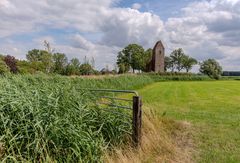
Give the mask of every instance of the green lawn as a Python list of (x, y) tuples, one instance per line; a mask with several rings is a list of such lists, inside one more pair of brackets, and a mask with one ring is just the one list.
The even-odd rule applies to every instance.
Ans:
[(160, 114), (166, 114), (165, 116), (172, 119), (188, 121), (192, 124), (193, 132), (194, 130), (193, 138), (196, 143), (198, 156), (197, 162), (208, 162), (210, 163), (215, 162), (217, 163), (222, 162), (227, 163), (240, 162), (240, 81), (202, 81), (198, 82), (161, 82), (150, 85), (139, 91), (143, 98), (145, 108), (149, 107), (155, 109)]

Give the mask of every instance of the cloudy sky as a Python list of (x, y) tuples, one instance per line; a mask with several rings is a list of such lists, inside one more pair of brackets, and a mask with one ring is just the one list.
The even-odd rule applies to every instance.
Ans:
[(187, 54), (200, 60), (211, 58), (217, 59), (223, 66), (225, 70), (240, 70), (240, 0), (36, 0), (0, 0), (0, 53), (13, 55), (20, 59), (24, 59), (27, 51), (36, 48), (43, 49), (43, 41), (46, 40), (50, 42), (57, 52), (62, 52), (66, 54), (69, 59), (76, 57), (82, 61), (85, 55), (89, 58), (94, 57), (96, 61), (97, 68), (114, 65), (118, 51), (130, 43), (137, 43), (142, 45), (146, 48), (151, 48), (157, 40), (162, 40), (166, 48), (166, 53), (169, 54), (172, 50), (180, 47), (184, 49)]

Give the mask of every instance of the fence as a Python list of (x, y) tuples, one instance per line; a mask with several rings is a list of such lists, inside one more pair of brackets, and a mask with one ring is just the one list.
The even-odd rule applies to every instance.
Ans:
[[(109, 108), (115, 108), (123, 110), (126, 110), (131, 112), (132, 130), (132, 140), (135, 147), (139, 146), (141, 142), (141, 138), (142, 118), (142, 100), (141, 98), (136, 91), (125, 90), (121, 90), (101, 89), (88, 89), (88, 91), (92, 93), (95, 98), (95, 104), (99, 107), (106, 111), (110, 111), (115, 113), (116, 114), (120, 114), (119, 112), (115, 111), (109, 110)], [(107, 109), (103, 106), (107, 106), (108, 108)], [(124, 94), (128, 94), (125, 97)], [(125, 115), (121, 113), (123, 117)], [(127, 112), (122, 112), (125, 113)]]

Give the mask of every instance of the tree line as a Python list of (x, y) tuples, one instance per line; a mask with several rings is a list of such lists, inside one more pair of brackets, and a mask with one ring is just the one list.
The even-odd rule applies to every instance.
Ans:
[(68, 60), (68, 59), (64, 53), (50, 53), (44, 50), (32, 49), (34, 50), (29, 51), (27, 55), (26, 56), (27, 60), (17, 60), (14, 56), (6, 55), (7, 56), (1, 55), (0, 58), (0, 74), (7, 73), (11, 73), (18, 74), (16, 73), (25, 74), (33, 74), (38, 72), (47, 73), (52, 73), (64, 75), (87, 75), (94, 74), (96, 73), (92, 65), (86, 58), (85, 61), (81, 64), (79, 60), (80, 59), (74, 58), (69, 61)]
[[(141, 45), (135, 44), (130, 44), (124, 48), (118, 53), (116, 63), (118, 67), (113, 70), (109, 70), (108, 65), (100, 71), (98, 71), (94, 68), (95, 66), (95, 59), (93, 58), (89, 61), (86, 56), (82, 64), (77, 57), (70, 60), (68, 60), (67, 56), (63, 53), (55, 53), (48, 42), (44, 41), (45, 50), (34, 49), (29, 51), (26, 55), (26, 60), (19, 60), (14, 57), (9, 55), (0, 55), (0, 74), (9, 73), (17, 73), (24, 74), (28, 73), (33, 74), (37, 72), (61, 74), (62, 75), (84, 75), (113, 74), (120, 73), (118, 74), (126, 73), (132, 71), (134, 74), (136, 70), (143, 72), (149, 72), (147, 67), (150, 62), (152, 58), (152, 54), (153, 50), (149, 48), (150, 49), (145, 50)], [(165, 56), (164, 60), (165, 64), (165, 72), (182, 72), (184, 71), (188, 73), (193, 67), (195, 65), (199, 64), (200, 66), (199, 72), (207, 75), (211, 77), (216, 79), (220, 78), (222, 71), (221, 67), (217, 61), (213, 59), (209, 59), (203, 62), (199, 62), (195, 59), (184, 53), (183, 49), (179, 48), (180, 49), (173, 50), (169, 56)]]
[[(222, 71), (222, 68), (218, 62), (214, 59), (208, 59), (202, 62), (198, 62), (195, 58), (189, 56), (184, 53), (183, 49), (179, 48), (180, 49), (173, 50), (170, 55), (171, 56), (165, 56), (164, 60), (165, 66), (165, 71), (176, 72), (182, 72), (183, 70), (188, 73), (193, 67), (195, 65), (200, 65), (199, 73), (205, 74), (211, 77), (212, 78), (219, 79), (221, 75)], [(117, 63), (119, 71), (117, 72), (121, 73), (125, 73), (130, 71), (132, 69), (133, 73), (137, 70), (144, 72), (148, 72), (148, 70), (147, 66), (150, 62), (152, 58), (153, 50), (151, 49), (144, 50), (144, 49), (141, 45), (135, 44), (130, 44), (123, 49), (118, 53), (117, 60), (116, 64)]]
[(78, 58), (72, 58), (70, 61), (64, 53), (55, 53), (48, 42), (44, 41), (45, 50), (34, 49), (29, 51), (26, 55), (26, 60), (19, 60), (14, 57), (15, 56), (7, 55), (0, 55), (0, 74), (12, 73), (17, 74), (17, 73), (24, 74), (34, 74), (38, 72), (46, 73), (48, 74), (55, 73), (53, 74), (68, 75), (91, 75), (98, 74), (113, 73), (115, 72), (109, 70), (108, 67), (105, 68), (100, 71), (95, 70), (95, 59), (92, 57), (90, 60), (85, 56), (83, 63), (80, 62)]

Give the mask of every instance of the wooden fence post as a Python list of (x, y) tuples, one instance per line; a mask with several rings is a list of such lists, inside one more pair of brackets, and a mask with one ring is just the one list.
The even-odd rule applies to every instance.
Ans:
[(142, 120), (142, 104), (141, 97), (137, 96), (134, 96), (133, 99), (133, 130), (132, 137), (134, 145), (134, 146), (138, 147), (140, 145), (141, 141), (141, 136)]

